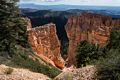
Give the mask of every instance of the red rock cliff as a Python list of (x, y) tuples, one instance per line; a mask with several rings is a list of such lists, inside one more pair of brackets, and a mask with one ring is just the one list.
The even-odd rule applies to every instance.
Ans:
[(87, 13), (83, 13), (79, 16), (72, 16), (69, 18), (65, 28), (66, 28), (66, 31), (69, 39), (69, 43), (68, 58), (68, 65), (73, 65), (71, 64), (75, 63), (75, 52), (77, 44), (82, 40), (86, 40), (90, 42), (91, 43), (101, 46), (103, 46), (106, 42), (107, 41), (110, 34), (110, 32), (112, 28), (112, 27), (120, 25), (120, 20), (112, 20), (112, 18), (110, 17), (97, 14)]
[(37, 27), (33, 28), (31, 27), (30, 22), (28, 19), (28, 32), (27, 30), (28, 34), (28, 40), (32, 47), (32, 48), (37, 54), (39, 56), (45, 61), (48, 63), (52, 64), (52, 65), (62, 69), (64, 68), (64, 61), (61, 56), (60, 51), (60, 45), (56, 32), (56, 26), (53, 24), (52, 23)]

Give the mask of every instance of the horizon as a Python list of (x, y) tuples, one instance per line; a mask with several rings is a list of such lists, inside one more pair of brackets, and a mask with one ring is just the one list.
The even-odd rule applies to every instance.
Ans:
[(114, 6), (102, 5), (80, 5), (68, 4), (42, 4), (30, 3), (19, 3), (19, 5), (24, 4), (26, 5), (29, 4), (41, 6), (57, 6), (61, 5), (62, 7), (62, 5), (75, 6), (90, 6), (93, 7), (91, 6), (95, 7), (93, 6), (104, 7), (120, 7), (120, 6)]
[(42, 5), (70, 5), (83, 6), (111, 6), (120, 7), (120, 0), (28, 0), (30, 1), (26, 0), (20, 0), (19, 4), (29, 4)]

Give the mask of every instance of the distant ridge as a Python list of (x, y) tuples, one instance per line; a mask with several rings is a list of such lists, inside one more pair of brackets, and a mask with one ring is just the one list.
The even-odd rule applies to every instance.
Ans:
[(62, 4), (58, 5), (41, 5), (29, 3), (25, 4), (26, 3), (22, 4), (23, 3), (19, 4), (19, 7), (22, 8), (29, 8), (33, 9), (46, 10), (56, 10), (61, 11), (61, 10), (65, 11), (63, 10), (75, 9), (88, 10), (120, 10), (120, 7), (116, 6), (93, 6), (85, 5), (87, 6), (77, 5), (66, 5)]

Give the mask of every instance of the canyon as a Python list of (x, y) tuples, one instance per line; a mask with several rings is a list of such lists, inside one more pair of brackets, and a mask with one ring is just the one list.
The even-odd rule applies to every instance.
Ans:
[[(103, 47), (106, 42), (107, 42), (111, 31), (114, 26), (116, 26), (120, 25), (120, 20), (113, 20), (112, 17), (108, 16), (100, 15), (102, 14), (88, 13), (83, 13), (79, 15), (73, 15), (69, 16), (69, 17), (66, 24), (65, 25), (64, 30), (67, 35), (69, 46), (68, 45), (67, 58), (65, 62), (61, 56), (61, 49), (60, 49), (63, 44), (60, 43), (62, 37), (62, 35), (60, 39), (59, 36), (57, 33), (58, 29), (56, 25), (52, 23), (45, 24), (41, 26), (35, 27), (33, 29), (30, 19), (26, 18), (27, 24), (28, 42), (31, 44), (32, 48), (36, 54), (40, 57), (45, 61), (50, 64), (61, 69), (62, 69), (66, 66), (64, 65), (67, 64), (67, 66), (71, 66), (71, 65), (75, 64), (76, 48), (80, 41), (85, 40), (86, 40), (91, 43), (97, 45), (95, 46)], [(60, 33), (60, 28), (59, 30), (59, 35)], [(62, 40), (64, 40), (63, 38)]]
[(113, 20), (111, 17), (102, 15), (101, 14), (85, 13), (80, 14), (82, 15), (76, 16), (72, 16), (69, 18), (67, 23), (65, 27), (66, 31), (69, 41), (68, 56), (67, 62), (68, 66), (70, 66), (75, 63), (76, 49), (77, 46), (80, 41), (85, 40), (86, 40), (91, 43), (97, 45), (95, 46), (103, 47), (105, 43), (106, 43), (108, 39), (112, 28), (116, 26), (119, 26), (120, 24), (120, 20)]

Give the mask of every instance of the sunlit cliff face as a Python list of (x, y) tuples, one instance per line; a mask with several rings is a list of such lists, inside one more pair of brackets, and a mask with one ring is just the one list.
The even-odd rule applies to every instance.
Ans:
[(48, 63), (53, 65), (54, 66), (59, 67), (57, 68), (63, 69), (64, 67), (64, 61), (61, 56), (60, 51), (60, 43), (57, 36), (56, 32), (56, 28), (55, 24), (52, 24), (52, 23), (37, 27), (33, 28), (32, 29), (31, 23), (29, 19), (25, 19), (28, 21), (27, 31), (28, 29), (27, 33), (28, 31), (28, 42), (31, 44), (32, 48), (37, 55), (41, 58)]
[(85, 40), (89, 41), (89, 42), (101, 47), (101, 46), (105, 46), (104, 45), (107, 41), (110, 34), (111, 29), (115, 26), (116, 26), (120, 25), (120, 20), (112, 20), (112, 18), (110, 17), (105, 16), (96, 14), (88, 13), (84, 13), (79, 16), (71, 16), (68, 20), (68, 24), (67, 22), (65, 29), (66, 27), (66, 31), (69, 39), (69, 43), (68, 58), (68, 65), (71, 65), (75, 63), (75, 54), (76, 56), (75, 52), (77, 45), (80, 41)]

